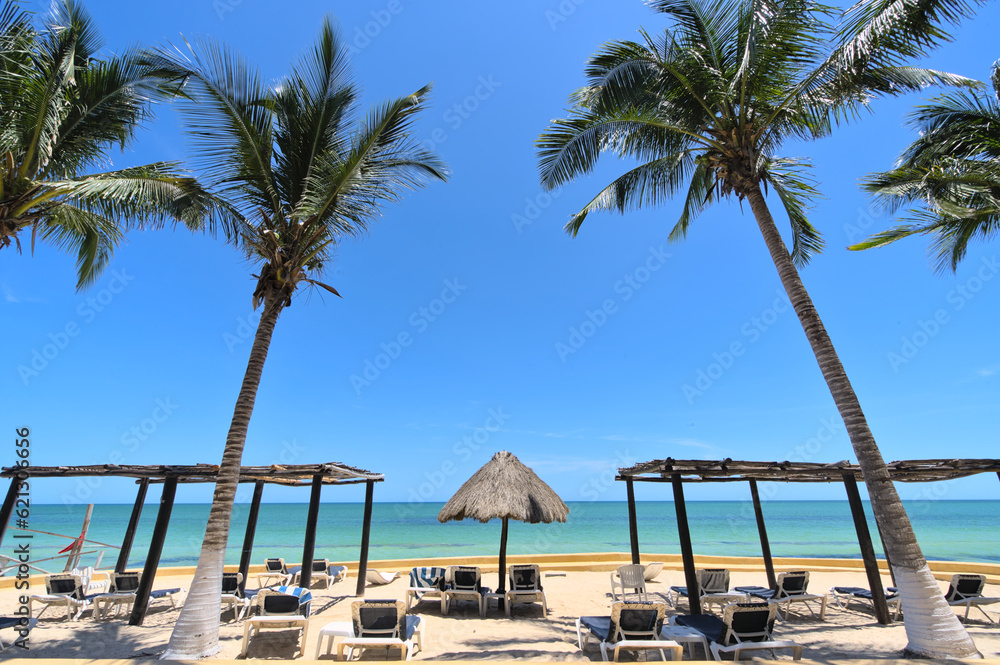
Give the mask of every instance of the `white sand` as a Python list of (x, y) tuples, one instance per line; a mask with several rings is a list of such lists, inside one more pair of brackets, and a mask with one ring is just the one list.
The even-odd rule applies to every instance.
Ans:
[[(550, 612), (543, 618), (540, 605), (516, 605), (511, 620), (492, 609), (484, 620), (473, 603), (461, 603), (447, 616), (442, 616), (438, 602), (424, 602), (413, 610), (424, 618), (424, 648), (414, 659), (459, 659), (600, 660), (600, 652), (593, 641), (585, 653), (576, 648), (575, 619), (582, 615), (608, 615), (611, 602), (609, 572), (570, 572), (563, 576), (543, 577)], [(62, 658), (120, 658), (156, 655), (164, 651), (179, 610), (171, 610), (166, 600), (153, 603), (142, 627), (128, 626), (127, 617), (95, 621), (88, 610), (78, 622), (66, 622), (54, 607), (48, 611), (30, 635), (30, 652), (12, 649), (0, 657), (15, 656)], [(804, 659), (896, 658), (907, 641), (902, 623), (879, 627), (869, 609), (839, 610), (831, 598), (825, 621), (815, 619), (800, 605), (790, 621), (778, 621), (775, 632), (777, 638), (795, 640), (804, 647)], [(349, 620), (356, 580), (351, 578), (325, 589), (320, 586), (313, 589), (313, 612), (305, 652), (306, 658), (313, 659), (321, 627), (329, 622)], [(298, 657), (297, 632), (272, 630), (251, 641), (250, 658), (287, 659)], [(1000, 604), (987, 608), (995, 622), (989, 625), (975, 608), (967, 627), (983, 656), (1000, 658), (1000, 627), (995, 623)], [(232, 612), (225, 613), (220, 630), (221, 652), (217, 658), (232, 659), (239, 655), (244, 625), (231, 620)], [(859, 573), (813, 573), (809, 589), (820, 594), (835, 584), (867, 587), (866, 577)], [(367, 598), (404, 599), (408, 581), (405, 575), (386, 586), (367, 588)], [(684, 584), (682, 572), (665, 570), (648, 587), (651, 594), (665, 596), (670, 584)], [(16, 608), (18, 591), (0, 591), (0, 615), (9, 615)], [(732, 585), (766, 584), (762, 573), (733, 573)], [(189, 585), (186, 578), (157, 577), (155, 588)], [(496, 586), (496, 573), (484, 573), (484, 584)], [(1000, 587), (987, 586), (987, 595), (1000, 596)], [(380, 657), (369, 652), (365, 659)]]

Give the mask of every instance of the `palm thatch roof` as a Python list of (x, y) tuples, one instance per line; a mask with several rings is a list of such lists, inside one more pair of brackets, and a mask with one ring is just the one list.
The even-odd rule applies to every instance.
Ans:
[(468, 480), (460, 488), (439, 513), (438, 518), (440, 522), (470, 518), (485, 522), (499, 518), (505, 518), (532, 523), (565, 522), (569, 509), (554, 491), (514, 455), (507, 451), (500, 451)]

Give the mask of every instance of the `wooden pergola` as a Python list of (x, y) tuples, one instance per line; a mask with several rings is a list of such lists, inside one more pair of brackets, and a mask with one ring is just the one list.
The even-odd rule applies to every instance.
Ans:
[[(843, 482), (847, 493), (878, 622), (885, 625), (891, 622), (873, 546), (857, 484), (862, 478), (860, 466), (844, 461), (828, 464), (801, 462), (768, 462), (724, 460), (718, 461), (694, 460), (676, 460), (669, 458), (642, 463), (618, 470), (617, 480), (625, 482), (627, 488), (632, 562), (638, 564), (640, 559), (634, 488), (634, 482), (668, 482), (672, 485), (678, 532), (687, 588), (698, 590), (691, 538), (684, 499), (683, 483), (749, 482), (768, 583), (771, 588), (776, 588), (776, 579), (757, 485), (757, 481), (778, 482)], [(1000, 479), (1000, 459), (953, 459), (896, 461), (887, 465), (891, 480), (905, 482), (931, 482), (955, 479), (994, 471)], [(702, 614), (699, 591), (689, 594), (691, 613)]]
[[(178, 483), (216, 483), (219, 466), (206, 464), (186, 465), (123, 465), (106, 464), (85, 466), (27, 467), (5, 467), (0, 470), (0, 478), (11, 478), (11, 483), (0, 512), (0, 544), (3, 539), (21, 487), (28, 479), (95, 476), (135, 478), (138, 491), (114, 572), (124, 572), (127, 564), (149, 484), (164, 484), (153, 533), (130, 618), (130, 625), (142, 625), (148, 606), (149, 596), (159, 563)], [(243, 588), (246, 584), (264, 484), (311, 488), (302, 559), (301, 586), (310, 587), (322, 485), (366, 484), (366, 493), (356, 595), (363, 595), (369, 547), (374, 483), (384, 481), (384, 475), (338, 463), (255, 466), (241, 466), (239, 483), (254, 483), (254, 491), (249, 512), (239, 569), (243, 576)]]

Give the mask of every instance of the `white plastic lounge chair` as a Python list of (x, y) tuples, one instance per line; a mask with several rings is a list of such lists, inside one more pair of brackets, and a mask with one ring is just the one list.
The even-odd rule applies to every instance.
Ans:
[[(987, 577), (980, 574), (954, 574), (951, 579), (948, 591), (944, 594), (949, 606), (965, 606), (965, 612), (962, 622), (967, 621), (971, 607), (977, 607), (986, 618), (992, 624), (993, 620), (981, 606), (1000, 602), (1000, 597), (986, 597), (982, 596)], [(1000, 625), (1000, 618), (996, 621)]]
[(366, 580), (369, 585), (382, 585), (387, 584), (393, 581), (402, 574), (398, 572), (382, 572), (375, 569), (368, 569), (366, 573)]
[(446, 575), (445, 586), (441, 601), (441, 614), (448, 614), (454, 601), (469, 600), (476, 602), (478, 607), (480, 616), (485, 616), (485, 596), (492, 590), (481, 586), (481, 569), (474, 566), (448, 566)]
[[(312, 563), (312, 573), (310, 586), (320, 580), (325, 581), (325, 587), (329, 588), (333, 581), (335, 576), (330, 571), (331, 567), (328, 559), (314, 559)], [(301, 567), (299, 567), (299, 571), (294, 574), (290, 583), (293, 584), (299, 584), (301, 579)], [(346, 576), (346, 566), (344, 570)]]
[(644, 580), (648, 582), (654, 580), (659, 574), (663, 570), (664, 562), (652, 562), (652, 563), (645, 564)]
[[(611, 574), (612, 595), (615, 601), (628, 599), (629, 592), (637, 596), (637, 601), (644, 602), (648, 601), (645, 584), (645, 568), (642, 564), (620, 565), (615, 572)], [(621, 600), (618, 596), (619, 589), (621, 594)]]
[[(777, 605), (779, 610), (779, 618), (788, 619), (792, 603), (803, 603), (813, 616), (817, 616), (810, 603), (815, 602), (820, 603), (819, 619), (824, 620), (828, 599), (827, 595), (811, 594), (807, 593), (809, 578), (809, 571), (781, 572), (776, 579), (777, 589), (752, 590), (747, 593), (752, 597), (759, 598), (773, 604)], [(780, 613), (784, 605), (784, 616)]]
[(505, 614), (509, 618), (512, 603), (532, 603), (541, 602), (543, 610), (543, 618), (547, 613), (547, 604), (546, 597), (541, 584), (540, 566), (533, 564), (516, 564), (508, 567), (509, 589), (506, 593)]
[(443, 600), (443, 593), (447, 569), (443, 567), (414, 567), (409, 574), (409, 586), (406, 593), (407, 610), (422, 600)]
[(237, 572), (233, 573), (228, 573), (224, 572), (222, 580), (222, 593), (221, 598), (223, 610), (223, 614), (230, 607), (233, 611), (233, 620), (237, 621), (242, 619), (249, 609), (251, 605), (251, 600), (239, 589), (243, 579), (242, 573)]
[(400, 659), (410, 660), (415, 649), (422, 648), (422, 618), (406, 614), (405, 603), (397, 600), (370, 600), (352, 602), (352, 620), (353, 636), (345, 637), (338, 645), (338, 660), (344, 658), (344, 651), (347, 650), (347, 660), (352, 659), (354, 650), (385, 649), (387, 657), (390, 649), (400, 648)]
[(32, 613), (34, 604), (41, 604), (42, 608), (36, 618), (40, 618), (48, 608), (53, 606), (66, 608), (66, 620), (77, 620), (86, 609), (90, 608), (93, 597), (85, 595), (80, 574), (63, 573), (45, 576), (46, 594), (28, 596), (29, 617)]
[[(830, 589), (830, 593), (839, 608), (850, 609), (850, 601), (857, 600), (865, 603), (874, 610), (874, 602), (871, 590), (862, 587), (844, 586), (835, 586)], [(888, 608), (893, 611), (893, 620), (898, 619), (901, 608), (900, 597), (895, 587), (889, 587), (884, 593)]]
[(676, 642), (662, 639), (660, 634), (667, 606), (662, 603), (615, 602), (612, 606), (610, 616), (587, 616), (578, 618), (576, 622), (578, 645), (581, 651), (585, 650), (592, 634), (600, 640), (600, 647), (603, 661), (608, 661), (608, 649), (614, 646), (614, 661), (619, 661), (620, 650), (658, 650), (662, 659), (666, 660), (666, 651), (670, 651), (672, 660), (681, 660), (684, 648)]
[(22, 617), (0, 617), (0, 652), (7, 648), (15, 646), (25, 638), (27, 637), (30, 631), (38, 622), (36, 618)]
[[(123, 572), (121, 573), (112, 573), (109, 592), (97, 594), (91, 597), (94, 603), (93, 619), (97, 620), (107, 617), (109, 610), (114, 609), (114, 616), (117, 616), (123, 605), (127, 614), (134, 603), (139, 585), (140, 572)], [(176, 609), (174, 596), (183, 592), (183, 588), (151, 590), (149, 597), (150, 602), (165, 598), (169, 600), (172, 608)]]
[(283, 558), (270, 558), (265, 560), (265, 571), (256, 575), (258, 583), (258, 588), (263, 588), (275, 585), (286, 585), (290, 582), (291, 578)]
[[(729, 600), (730, 571), (726, 569), (699, 569), (695, 571), (701, 599), (709, 595), (716, 595), (725, 600)], [(689, 598), (689, 590), (687, 586), (671, 586), (667, 596), (668, 601), (672, 607), (677, 607), (681, 597)]]
[(744, 651), (755, 651), (766, 650), (773, 652), (778, 649), (791, 649), (795, 660), (801, 660), (802, 647), (793, 641), (775, 641), (772, 633), (778, 606), (768, 603), (734, 603), (723, 608), (723, 618), (705, 614), (699, 615), (679, 615), (670, 618), (671, 623), (691, 628), (701, 633), (708, 639), (713, 656), (718, 661), (722, 661), (722, 653), (732, 653), (736, 661)]
[(246, 657), (251, 637), (257, 635), (263, 629), (267, 628), (296, 629), (301, 631), (299, 646), (299, 656), (303, 658), (308, 632), (308, 617), (300, 613), (303, 605), (296, 595), (283, 593), (270, 589), (262, 589), (256, 595), (255, 601), (260, 615), (249, 619), (244, 626), (244, 633), (240, 657)]

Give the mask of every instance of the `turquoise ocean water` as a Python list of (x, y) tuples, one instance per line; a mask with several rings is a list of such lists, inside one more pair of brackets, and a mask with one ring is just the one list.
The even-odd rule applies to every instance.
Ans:
[[(369, 559), (409, 558), (496, 554), (501, 530), (499, 521), (484, 524), (473, 521), (438, 523), (436, 516), (443, 503), (380, 503), (374, 505)], [(1000, 501), (938, 501), (907, 502), (906, 507), (927, 559), (987, 562), (1000, 562)], [(847, 501), (770, 501), (763, 506), (773, 556), (858, 558), (860, 554)], [(511, 554), (629, 551), (627, 504), (623, 502), (575, 502), (565, 524), (510, 524), (508, 549)], [(760, 557), (760, 546), (750, 501), (687, 503), (695, 554)], [(308, 505), (298, 504), (262, 504), (254, 545), (253, 562), (260, 563), (265, 556), (280, 556), (289, 561), (300, 561)], [(362, 526), (363, 504), (330, 503), (321, 505), (315, 556), (337, 560), (357, 560)], [(160, 565), (194, 565), (197, 559), (209, 508), (208, 504), (176, 504), (173, 511)], [(673, 503), (669, 502), (640, 502), (637, 506), (641, 550), (648, 553), (679, 553)], [(64, 534), (79, 534), (85, 510), (83, 505), (32, 505), (30, 528)], [(96, 506), (87, 539), (120, 546), (131, 511), (131, 505), (105, 504)], [(128, 564), (141, 567), (147, 552), (158, 505), (146, 505)], [(226, 562), (238, 564), (249, 506), (238, 504), (234, 513)], [(70, 541), (36, 534), (30, 543), (33, 562), (54, 554)], [(17, 531), (8, 529), (0, 554), (12, 555)], [(96, 548), (105, 550), (101, 567), (112, 567), (118, 556), (116, 548)], [(865, 503), (877, 553), (882, 551), (869, 506)], [(83, 565), (94, 565), (97, 553), (84, 558)]]

